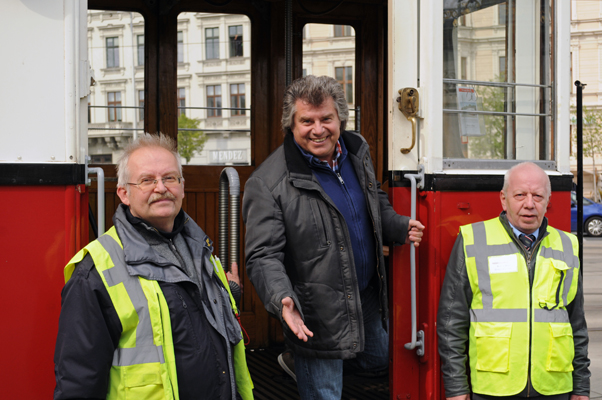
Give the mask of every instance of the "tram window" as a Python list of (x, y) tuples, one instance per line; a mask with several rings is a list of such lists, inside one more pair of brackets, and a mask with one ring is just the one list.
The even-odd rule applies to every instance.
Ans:
[(192, 12), (183, 12), (178, 15), (178, 26), (187, 23), (188, 29), (185, 36), (186, 44), (186, 59), (189, 67), (184, 69), (178, 68), (178, 86), (186, 88), (186, 102), (178, 104), (181, 115), (178, 120), (178, 146), (184, 164), (193, 165), (251, 165), (251, 155), (251, 21), (247, 16), (235, 14)]
[(343, 87), (349, 107), (350, 114), (346, 129), (358, 131), (359, 128), (356, 123), (358, 109), (355, 103), (355, 48), (356, 44), (355, 31), (350, 25), (315, 24), (311, 23), (304, 26), (303, 49), (303, 76), (309, 74), (318, 76), (325, 75), (335, 78)]
[(462, 159), (480, 159), (553, 160), (554, 139), (552, 128), (552, 90), (551, 79), (553, 62), (550, 48), (553, 38), (550, 19), (551, 0), (493, 0), (468, 8), (461, 6), (462, 1), (452, 1), (445, 2), (443, 21), (443, 91), (443, 154), (445, 158)]
[(141, 14), (132, 12), (97, 10), (87, 10), (89, 61), (94, 73), (95, 85), (90, 88), (88, 112), (88, 153), (92, 158), (92, 163), (110, 163), (121, 155), (124, 147), (135, 132), (143, 133), (144, 104), (144, 19)]

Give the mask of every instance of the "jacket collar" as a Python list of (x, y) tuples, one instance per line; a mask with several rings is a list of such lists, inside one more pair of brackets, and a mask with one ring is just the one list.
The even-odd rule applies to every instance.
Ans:
[[(284, 151), (287, 168), (292, 176), (296, 176), (303, 179), (307, 179), (311, 180), (313, 175), (310, 167), (307, 161), (295, 143), (292, 131), (289, 130), (285, 136), (283, 144)], [(357, 155), (364, 143), (360, 136), (344, 130), (341, 134), (340, 139), (345, 147), (346, 147), (349, 154)]]
[[(128, 267), (141, 264), (152, 264), (162, 267), (167, 267), (173, 265), (167, 259), (156, 253), (148, 243), (129, 221), (126, 214), (128, 208), (125, 204), (120, 204), (113, 218), (114, 224), (123, 247), (125, 256), (125, 261)], [(210, 239), (198, 225), (185, 212), (181, 211), (183, 223), (184, 225), (180, 232), (187, 243), (192, 253), (193, 247), (202, 248), (203, 253), (207, 252), (211, 253), (213, 249), (212, 243)], [(145, 224), (147, 229), (151, 231), (155, 229)], [(157, 237), (162, 237), (157, 230), (156, 233)]]

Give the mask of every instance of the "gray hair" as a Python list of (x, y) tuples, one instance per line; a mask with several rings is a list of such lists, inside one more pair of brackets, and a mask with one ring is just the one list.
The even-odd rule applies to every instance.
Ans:
[(296, 101), (301, 100), (317, 107), (321, 105), (330, 97), (333, 99), (335, 108), (341, 123), (341, 130), (344, 130), (349, 116), (349, 111), (343, 88), (334, 78), (326, 76), (318, 76), (309, 75), (292, 82), (285, 91), (283, 102), (283, 111), (281, 123), (283, 132), (286, 134), (294, 126), (294, 117), (296, 110)]
[(529, 161), (527, 161), (515, 165), (508, 170), (505, 174), (504, 178), (503, 189), (502, 189), (505, 195), (507, 194), (507, 190), (509, 185), (509, 179), (511, 175), (516, 169), (528, 166), (534, 167), (538, 169), (545, 175), (547, 179), (546, 178), (545, 186), (548, 198), (550, 197), (551, 193), (551, 183), (549, 177), (541, 167), (534, 163)]
[(176, 148), (176, 142), (170, 137), (161, 133), (157, 134), (143, 133), (137, 137), (137, 139), (131, 142), (125, 147), (124, 152), (119, 159), (116, 166), (118, 178), (118, 187), (126, 187), (126, 184), (130, 177), (129, 176), (128, 162), (131, 155), (137, 150), (148, 147), (158, 147), (166, 150), (173, 154), (177, 162), (180, 176), (182, 176), (182, 167), (181, 160)]

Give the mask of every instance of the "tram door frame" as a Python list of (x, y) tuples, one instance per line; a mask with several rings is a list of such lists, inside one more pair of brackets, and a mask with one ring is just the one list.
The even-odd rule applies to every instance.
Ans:
[[(444, 125), (443, 118), (443, 3), (439, 0), (389, 0), (388, 21), (388, 90), (386, 100), (388, 123), (388, 155), (391, 187), (389, 191), (391, 201), (397, 212), (406, 215), (410, 213), (410, 181), (404, 177), (406, 173), (424, 174), (419, 185), (417, 199), (417, 216), (427, 227), (423, 241), (417, 252), (417, 329), (424, 331), (425, 353), (422, 357), (413, 350), (408, 350), (403, 346), (410, 341), (410, 246), (395, 247), (391, 253), (390, 272), (391, 314), (390, 329), (391, 351), (390, 390), (391, 398), (420, 399), (445, 398), (437, 349), (436, 320), (440, 290), (449, 256), (460, 225), (496, 217), (501, 210), (499, 195), (505, 170), (520, 160), (501, 160), (491, 163), (474, 160), (472, 167), (467, 163), (455, 170), (445, 167), (443, 144)], [(556, 0), (553, 9), (554, 41), (550, 48), (554, 55), (552, 99), (551, 106), (554, 111), (551, 128), (554, 135), (551, 162), (542, 162), (551, 178), (553, 194), (547, 215), (552, 225), (561, 229), (570, 230), (570, 190), (572, 183), (569, 160), (570, 48), (570, 3)], [(417, 116), (416, 144), (409, 152), (399, 151), (412, 147), (412, 125), (398, 108), (399, 88), (416, 88), (420, 98)]]

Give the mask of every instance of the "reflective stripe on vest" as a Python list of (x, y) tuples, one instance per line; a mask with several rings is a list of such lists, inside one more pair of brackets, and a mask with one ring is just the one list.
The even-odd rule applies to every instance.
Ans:
[[(103, 279), (108, 288), (122, 283), (138, 315), (138, 323), (135, 329), (135, 347), (129, 348), (116, 348), (113, 359), (113, 365), (121, 366), (156, 362), (165, 363), (162, 346), (161, 345), (155, 346), (153, 340), (153, 331), (149, 311), (148, 302), (142, 288), (139, 278), (130, 276), (125, 267), (125, 259), (122, 247), (109, 235), (102, 235), (98, 240), (110, 256), (115, 267), (106, 269), (102, 269)], [(116, 267), (119, 265), (124, 267)]]
[(473, 295), (470, 313), (470, 344), (469, 351), (471, 370), (471, 381), (474, 392), (487, 395), (504, 396), (517, 394), (525, 388), (530, 364), (533, 387), (541, 394), (548, 395), (572, 391), (572, 356), (574, 352), (572, 341), (572, 332), (566, 307), (575, 297), (579, 264), (576, 255), (577, 246), (576, 237), (549, 227), (537, 253), (533, 286), (530, 287), (528, 266), (524, 257), (498, 218), (490, 220), (461, 227), (463, 237), (467, 271)]

